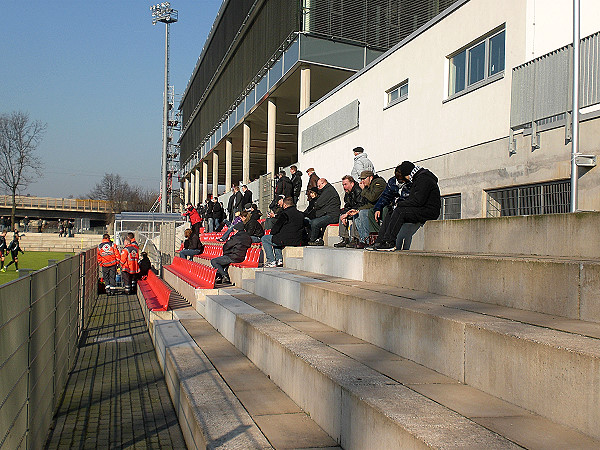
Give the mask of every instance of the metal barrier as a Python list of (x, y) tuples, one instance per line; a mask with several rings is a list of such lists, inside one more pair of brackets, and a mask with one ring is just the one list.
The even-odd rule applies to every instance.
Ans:
[[(103, 200), (81, 199), (72, 199), (24, 196), (16, 196), (15, 200), (17, 208), (24, 208), (45, 209), (90, 212), (101, 212), (108, 213), (112, 212), (112, 207), (111, 202)], [(0, 195), (0, 207), (12, 207), (12, 196), (8, 195)]]
[(76, 360), (78, 345), (82, 330), (88, 323), (97, 294), (97, 277), (98, 271), (95, 249), (90, 249), (0, 287), (0, 448), (40, 448), (44, 445), (52, 420), (67, 381), (68, 375)]

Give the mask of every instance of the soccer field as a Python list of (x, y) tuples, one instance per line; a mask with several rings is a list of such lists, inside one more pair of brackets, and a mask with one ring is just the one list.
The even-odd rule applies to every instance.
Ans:
[[(19, 265), (19, 269), (23, 268), (37, 270), (47, 266), (49, 259), (63, 260), (66, 256), (71, 256), (75, 253), (57, 252), (42, 252), (30, 251), (30, 253), (26, 249), (24, 254), (19, 253), (18, 257)], [(15, 264), (12, 264), (7, 270), (6, 272), (0, 272), (0, 285), (18, 278), (18, 272), (16, 272)], [(12, 260), (10, 254), (5, 256), (5, 265)]]

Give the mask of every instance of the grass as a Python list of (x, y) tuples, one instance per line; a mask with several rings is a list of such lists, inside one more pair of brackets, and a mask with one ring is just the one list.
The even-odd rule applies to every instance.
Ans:
[[(18, 259), (19, 261), (19, 268), (38, 270), (47, 266), (49, 259), (64, 260), (66, 255), (74, 255), (74, 253), (60, 252), (43, 252), (29, 251), (25, 250), (25, 254), (19, 253)], [(0, 272), (0, 285), (18, 278), (19, 273), (15, 271), (15, 266), (13, 263), (7, 270), (6, 272)], [(5, 256), (5, 265), (12, 260), (9, 254)]]

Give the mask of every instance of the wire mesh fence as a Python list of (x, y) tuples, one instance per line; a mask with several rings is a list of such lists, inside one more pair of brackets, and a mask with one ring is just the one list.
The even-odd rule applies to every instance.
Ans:
[(97, 297), (97, 266), (95, 249), (91, 249), (52, 265), (0, 287), (0, 448), (39, 448), (43, 447), (53, 416), (67, 381), (68, 373), (75, 363), (79, 339), (82, 331), (89, 320), (93, 305)]

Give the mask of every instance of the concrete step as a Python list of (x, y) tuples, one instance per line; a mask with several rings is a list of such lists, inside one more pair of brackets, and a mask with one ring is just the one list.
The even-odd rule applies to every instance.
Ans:
[[(531, 448), (597, 448), (600, 443), (577, 431), (558, 424), (436, 372), (423, 366), (260, 297), (236, 288), (221, 290), (219, 295), (207, 295), (205, 309), (206, 319), (265, 373), (344, 448), (516, 448), (520, 446)], [(259, 283), (265, 272), (257, 272), (255, 282)]]
[(600, 325), (530, 312), (389, 286), (291, 270), (266, 269), (256, 272), (254, 282), (246, 285), (258, 295), (312, 319), (430, 368), (455, 380), (592, 436), (600, 439)]
[(302, 249), (301, 261), (297, 251), (289, 257), (284, 253), (284, 262), (287, 267), (317, 273), (417, 290), (471, 300), (587, 321), (600, 322), (600, 260), (588, 260), (553, 257), (531, 257), (515, 255), (493, 255), (411, 251), (391, 252), (373, 252), (341, 248), (307, 247)]
[(597, 235), (600, 212), (582, 212), (578, 213), (537, 215), (524, 216), (433, 221), (427, 222), (424, 227), (424, 240), (422, 250), (434, 252), (439, 251), (478, 253), (513, 254), (564, 256), (571, 258), (597, 258), (600, 253), (600, 240), (592, 238)]

